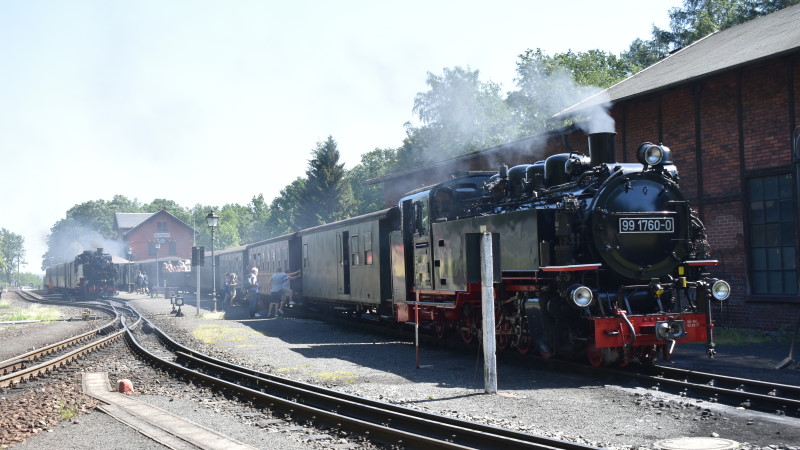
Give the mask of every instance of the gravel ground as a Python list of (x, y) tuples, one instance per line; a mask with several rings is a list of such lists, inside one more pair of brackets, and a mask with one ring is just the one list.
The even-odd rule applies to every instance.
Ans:
[[(571, 373), (555, 372), (512, 356), (498, 358), (498, 395), (484, 394), (482, 358), (477, 349), (472, 354), (435, 348), (420, 349), (421, 368), (416, 368), (415, 347), (408, 342), (395, 342), (382, 337), (349, 332), (329, 324), (303, 319), (247, 319), (245, 310), (229, 310), (222, 321), (194, 317), (195, 306), (184, 307), (185, 317), (173, 317), (167, 300), (125, 294), (139, 310), (153, 315), (151, 320), (180, 341), (195, 346), (208, 353), (245, 365), (296, 379), (321, 384), (347, 392), (438, 413), (611, 448), (626, 449), (650, 449), (655, 441), (678, 437), (719, 437), (738, 441), (746, 448), (800, 449), (800, 420), (739, 409), (679, 397), (641, 387), (628, 381), (602, 380)], [(121, 357), (115, 363), (105, 360), (94, 369), (107, 368), (111, 379), (131, 378), (140, 398), (260, 448), (331, 448), (335, 443), (358, 442), (354, 437), (336, 435), (324, 442), (309, 441), (308, 436), (321, 430), (289, 431), (286, 426), (268, 424), (265, 420), (286, 417), (258, 409), (242, 407), (237, 402), (166, 379), (135, 361)], [(49, 432), (36, 435), (14, 448), (53, 448), (50, 439), (60, 435), (75, 448), (122, 448), (104, 442), (110, 419), (102, 414), (80, 415), (78, 423), (66, 422)], [(787, 349), (772, 348), (772, 356), (737, 354), (720, 347), (719, 366), (735, 372), (745, 363), (757, 373), (780, 372), (777, 376), (792, 380), (798, 371), (774, 371), (774, 363), (786, 356)], [(684, 353), (679, 349), (675, 359), (678, 364), (700, 364), (703, 348), (689, 345)], [(127, 448), (140, 446), (125, 438), (118, 441)]]
[(79, 333), (96, 329), (104, 325), (110, 321), (112, 317), (102, 316), (97, 320), (82, 320), (81, 314), (84, 308), (55, 305), (44, 305), (45, 308), (52, 308), (60, 312), (60, 320), (51, 322), (15, 323), (6, 323), (3, 317), (9, 312), (28, 309), (35, 304), (17, 298), (15, 293), (9, 292), (3, 295), (3, 304), (7, 306), (0, 309), (0, 341), (6, 345), (0, 345), (0, 362), (20, 354), (67, 338)]

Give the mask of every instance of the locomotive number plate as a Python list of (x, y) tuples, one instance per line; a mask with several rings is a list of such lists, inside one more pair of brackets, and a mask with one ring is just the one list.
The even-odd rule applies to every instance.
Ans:
[(619, 218), (619, 233), (670, 233), (674, 232), (674, 219), (671, 217), (660, 217), (656, 218)]

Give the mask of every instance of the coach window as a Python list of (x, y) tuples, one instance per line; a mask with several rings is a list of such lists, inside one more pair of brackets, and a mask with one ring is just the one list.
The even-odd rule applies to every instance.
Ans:
[(355, 266), (359, 265), (359, 255), (358, 234), (351, 237), (350, 247), (351, 257), (351, 266), (355, 267)]
[(793, 186), (791, 173), (779, 175), (751, 178), (748, 184), (750, 220), (751, 225), (750, 238), (752, 269), (752, 294), (792, 295), (797, 293), (797, 261), (794, 216)]
[(274, 248), (270, 248), (269, 253), (269, 257), (268, 268), (271, 272), (275, 270), (275, 263), (276, 257), (275, 250)]
[(308, 262), (309, 264), (308, 257), (308, 244), (303, 244), (303, 269), (308, 268)]
[(371, 236), (371, 232), (366, 232), (363, 234), (364, 238), (364, 265), (373, 265), (372, 245)]

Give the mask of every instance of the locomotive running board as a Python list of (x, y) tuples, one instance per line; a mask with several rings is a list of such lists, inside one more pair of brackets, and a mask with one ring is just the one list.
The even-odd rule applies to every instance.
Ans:
[(685, 265), (694, 267), (699, 266), (714, 266), (718, 265), (718, 260), (691, 260), (684, 263), (687, 264)]
[(545, 272), (561, 272), (576, 271), (597, 270), (601, 267), (602, 263), (595, 263), (593, 264), (581, 264), (575, 265), (553, 266), (543, 266), (539, 268), (541, 270)]

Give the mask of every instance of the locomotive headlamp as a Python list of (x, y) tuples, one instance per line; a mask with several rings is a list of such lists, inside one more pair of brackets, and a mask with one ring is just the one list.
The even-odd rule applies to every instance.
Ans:
[(592, 292), (588, 287), (580, 285), (572, 285), (569, 290), (569, 296), (578, 307), (583, 308), (587, 307), (591, 304), (593, 300), (593, 296)]
[(723, 280), (714, 279), (710, 280), (711, 284), (711, 293), (715, 299), (720, 301), (725, 300), (729, 297), (730, 293), (730, 284)]
[(651, 166), (661, 163), (664, 157), (664, 152), (660, 146), (648, 142), (641, 145), (637, 151), (637, 159), (641, 164)]

